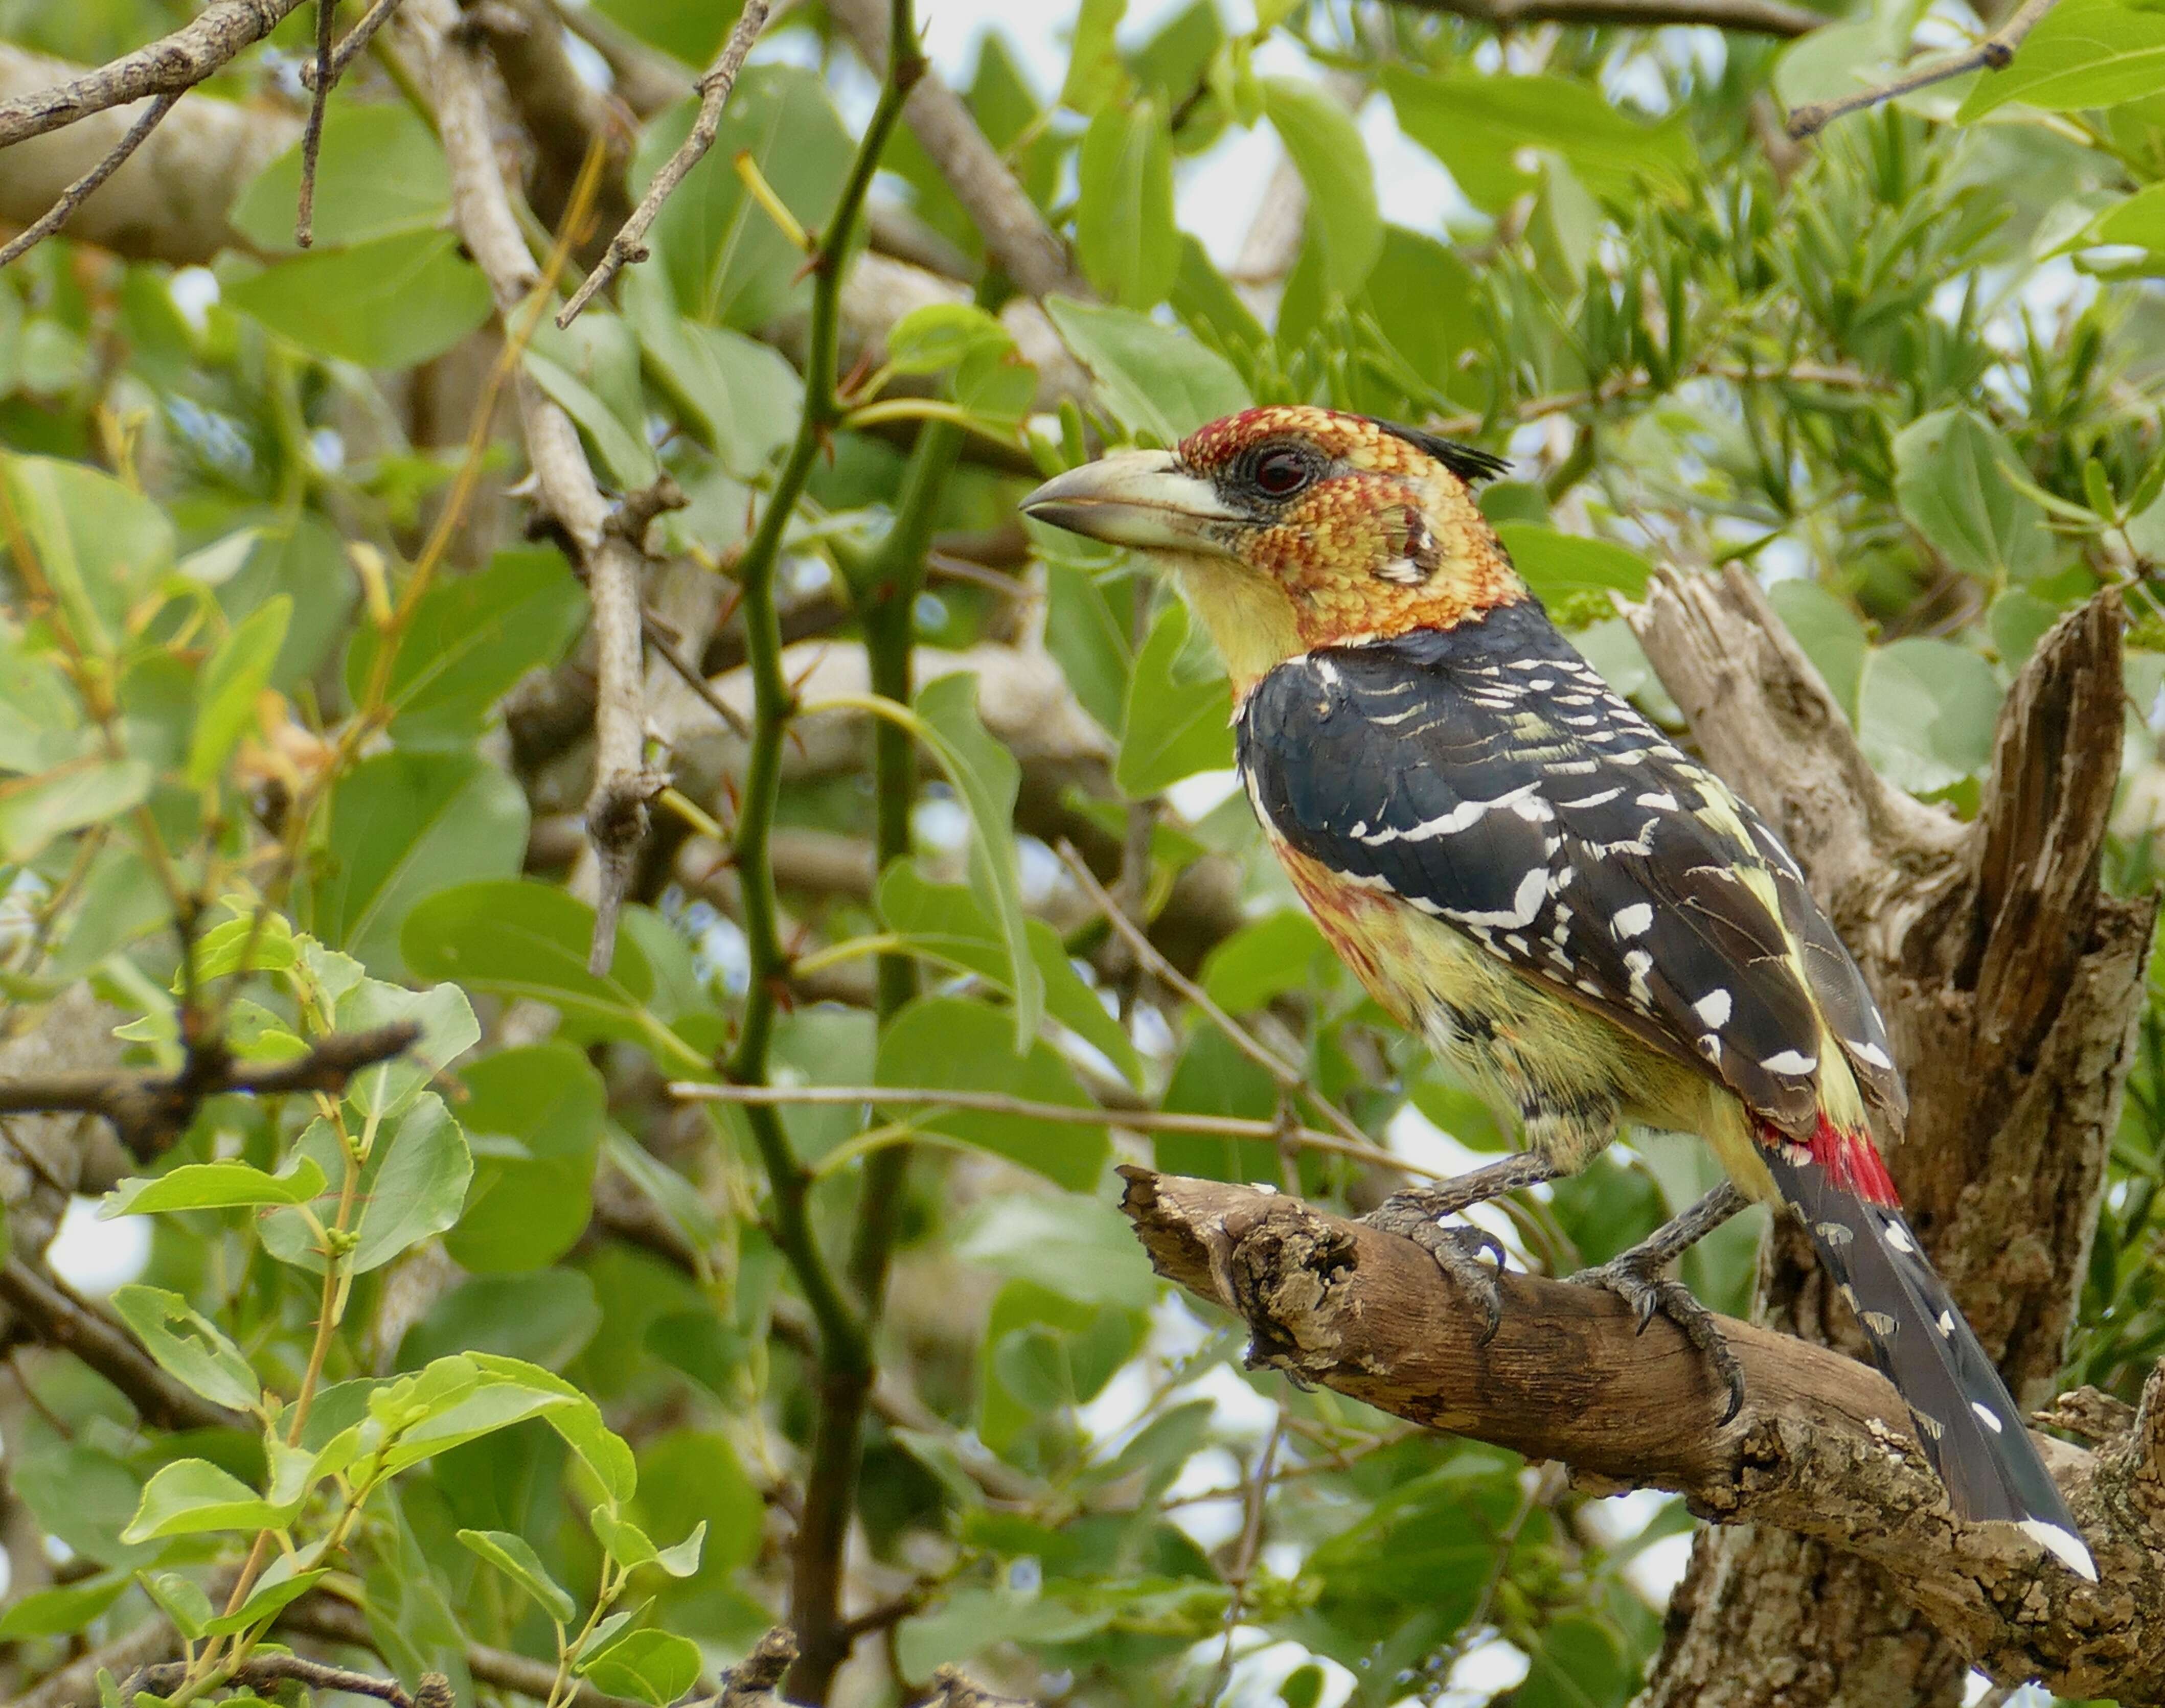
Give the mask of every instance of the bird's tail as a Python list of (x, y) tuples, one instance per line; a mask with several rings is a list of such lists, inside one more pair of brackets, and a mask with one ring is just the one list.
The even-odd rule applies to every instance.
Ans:
[(1860, 1319), (1878, 1364), (1909, 1405), (1920, 1437), (1958, 1514), (1969, 1521), (2010, 1521), (2087, 1579), (2096, 1582), (2095, 1566), (2006, 1386), (1902, 1217), (1891, 1182), (1868, 1138), (1836, 1133), (1823, 1119), (1820, 1141), (1805, 1148), (1767, 1132), (1762, 1152), (1783, 1199), (1799, 1211), (1824, 1264)]

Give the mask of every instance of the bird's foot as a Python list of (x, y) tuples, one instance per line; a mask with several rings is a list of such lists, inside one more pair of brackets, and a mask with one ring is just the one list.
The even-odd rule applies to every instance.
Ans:
[[(1494, 1235), (1472, 1226), (1445, 1226), (1441, 1219), (1464, 1206), (1448, 1202), (1449, 1195), (1423, 1188), (1398, 1192), (1360, 1220), (1367, 1225), (1407, 1238), (1420, 1246), (1481, 1311), (1483, 1325), (1476, 1343), (1485, 1345), (1500, 1327), (1502, 1305), (1499, 1276), (1504, 1263), (1504, 1249)], [(1480, 1260), (1484, 1251), (1493, 1259), (1493, 1266)]]
[(1637, 1331), (1642, 1334), (1657, 1313), (1669, 1317), (1709, 1362), (1727, 1390), (1727, 1402), (1720, 1422), (1725, 1426), (1741, 1412), (1745, 1394), (1742, 1367), (1719, 1328), (1716, 1313), (1695, 1298), (1682, 1283), (1658, 1273), (1672, 1253), (1650, 1245), (1630, 1248), (1607, 1263), (1580, 1271), (1567, 1278), (1569, 1282), (1600, 1287), (1620, 1297), (1635, 1312)]

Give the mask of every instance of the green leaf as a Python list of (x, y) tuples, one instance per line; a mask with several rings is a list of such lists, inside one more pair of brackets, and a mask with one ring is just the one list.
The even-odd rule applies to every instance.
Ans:
[(365, 1121), (373, 1125), (403, 1110), (440, 1074), (480, 1039), (479, 1027), (466, 995), (455, 983), (445, 982), (419, 991), (366, 978), (339, 996), (334, 1012), (339, 1027), (348, 1032), (364, 1031), (406, 1021), (419, 1027), (419, 1037), (399, 1056), (362, 1070), (348, 1083), (346, 1100)]
[(57, 767), (77, 754), (81, 746), (82, 712), (75, 695), (48, 654), (32, 651), (0, 628), (0, 771), (34, 775)]
[[(880, 1085), (987, 1091), (1083, 1109), (1093, 1107), (1071, 1069), (1046, 1044), (1032, 1040), (1026, 1054), (1016, 1054), (1006, 1017), (988, 1005), (953, 996), (920, 996), (903, 1008), (880, 1035), (875, 1077)], [(896, 1106), (893, 1115), (1034, 1169), (1072, 1191), (1093, 1189), (1109, 1154), (1109, 1138), (1103, 1124), (1055, 1124), (1010, 1115)]]
[(1234, 762), (1230, 686), (1206, 648), (1189, 646), (1189, 618), (1184, 604), (1174, 600), (1160, 610), (1130, 675), (1119, 749), (1114, 769), (1114, 782), (1130, 799), (1146, 799), (1198, 771), (1225, 769)]
[(1616, 111), (1593, 85), (1551, 75), (1523, 76), (1488, 74), (1470, 68), (1430, 73), (1393, 64), (1384, 68), (1383, 82), (1406, 134), (1441, 159), (1468, 196), (1486, 210), (1499, 211), (1515, 197), (1538, 187), (1541, 174), (1527, 166), (1527, 155), (1546, 151), (1562, 157), (1595, 196), (1621, 202), (1649, 187), (1666, 192), (1682, 188), (1694, 170), (1690, 137), (1678, 119), (1646, 126)]
[(1568, 1614), (1551, 1618), (1541, 1626), (1529, 1646), (1530, 1670), (1525, 1681), (1510, 1694), (1511, 1708), (1622, 1708), (1634, 1694), (1641, 1666), (1636, 1656), (1627, 1652), (1617, 1632), (1604, 1621), (1589, 1616)]
[(1858, 715), (1858, 694), (1869, 644), (1863, 627), (1848, 603), (1812, 581), (1788, 578), (1768, 588), (1768, 598), (1792, 635), (1820, 675), (1838, 705), (1853, 725)]
[(438, 1300), (399, 1343), (398, 1360), (402, 1369), (422, 1368), (436, 1359), (461, 1352), (482, 1351), (514, 1357), (548, 1369), (561, 1369), (585, 1348), (603, 1324), (592, 1281), (584, 1274), (568, 1269), (543, 1269), (525, 1273), (477, 1276), (467, 1279)]
[[(300, 1569), (296, 1565), (296, 1559), (305, 1556), (280, 1555), (272, 1561), (243, 1603), (232, 1612), (211, 1618), (203, 1625), (206, 1637), (233, 1636), (266, 1619), (269, 1616), (305, 1595), (327, 1575), (329, 1569)], [(330, 1474), (327, 1469), (318, 1474)]]
[(2010, 588), (1995, 597), (1987, 613), (1986, 626), (2002, 665), (2010, 669), (2019, 668), (2029, 657), (2040, 639), (2053, 627), (2062, 615), (2063, 607), (2024, 588)]
[(1956, 115), (1966, 124), (2015, 100), (2050, 112), (2113, 106), (2165, 89), (2165, 13), (2119, 0), (2064, 0), (2036, 24), (2004, 70), (1978, 78)]
[(455, 234), (431, 229), (400, 233), (342, 248), (308, 251), (224, 286), (221, 300), (313, 353), (382, 370), (410, 367), (443, 353), (487, 320), (492, 306), (489, 288), (479, 270), (460, 255)]
[(1125, 12), (1126, 0), (1082, 0), (1074, 27), (1068, 67), (1060, 97), (1060, 104), (1086, 115), (1096, 114), (1128, 82), (1115, 41), (1115, 32)]
[(1461, 355), (1478, 344), (1483, 335), (1478, 309), (1480, 291), (1471, 271), (1450, 247), (1425, 234), (1392, 225), (1383, 227), (1378, 257), (1366, 281), (1362, 298), (1381, 334), (1412, 372), (1441, 392), (1448, 392), (1459, 376)]
[(610, 974), (598, 978), (586, 970), (593, 910), (554, 886), (514, 880), (468, 884), (429, 896), (409, 913), (400, 939), (409, 971), (418, 977), (450, 979), (511, 1001), (532, 1000), (550, 1004), (563, 1016), (568, 1036), (649, 1042), (640, 1009), (653, 991), (652, 973), (636, 944), (620, 929)]
[[(993, 922), (976, 896), (966, 886), (935, 885), (926, 881), (908, 859), (897, 859), (882, 878), (876, 899), (879, 915), (890, 928), (907, 937), (913, 950), (986, 979), (1003, 989), (1009, 989), (1012, 964)], [(1133, 1083), (1140, 1083), (1140, 1063), (1128, 1035), (1072, 964), (1059, 935), (1041, 919), (1025, 922), (1031, 954), (1045, 986), (1046, 1012), (1111, 1059)]]
[(1110, 102), (1098, 111), (1083, 138), (1078, 158), (1076, 244), (1085, 273), (1101, 294), (1131, 308), (1148, 308), (1166, 297), (1179, 266), (1178, 233), (1174, 222), (1171, 142), (1164, 108), (1146, 97), (1131, 103)]
[(188, 754), (187, 776), (191, 786), (203, 789), (216, 780), (245, 729), (255, 721), (257, 699), (266, 687), (284, 641), (292, 608), (291, 598), (280, 595), (267, 602), (229, 632), (198, 678), (196, 720)]
[(1642, 597), (1653, 566), (1638, 553), (1613, 542), (1562, 533), (1532, 523), (1504, 522), (1496, 528), (1520, 574), (1536, 596), (1546, 602), (1560, 602), (1586, 594), (1614, 591), (1634, 600)]
[(1211, 1000), (1232, 1014), (1256, 1010), (1285, 992), (1306, 989), (1330, 963), (1330, 949), (1305, 912), (1283, 907), (1245, 926), (1215, 947), (1204, 962), (1200, 982)]
[(0, 782), (0, 857), (19, 863), (32, 859), (58, 837), (82, 827), (113, 818), (142, 803), (148, 797), (153, 780), (151, 767), (141, 759), (94, 759), (75, 762), (40, 776)]
[(607, 1427), (594, 1401), (564, 1378), (511, 1358), (477, 1352), (466, 1356), (483, 1380), (554, 1395), (566, 1403), (550, 1409), (546, 1415), (550, 1425), (593, 1473), (607, 1500), (620, 1502), (631, 1499), (638, 1486), (638, 1471), (629, 1444)]
[(445, 1248), (457, 1263), (471, 1272), (517, 1271), (547, 1266), (572, 1248), (588, 1224), (596, 1159), (606, 1125), (606, 1097), (601, 1077), (578, 1048), (553, 1039), (540, 1045), (496, 1051), (462, 1070), (467, 1099), (459, 1106), (476, 1164), (473, 1181), (461, 1222), (445, 1235)]
[(631, 1631), (600, 1653), (581, 1661), (578, 1670), (593, 1686), (609, 1694), (629, 1696), (663, 1708), (688, 1691), (697, 1680), (703, 1661), (699, 1648), (687, 1638), (652, 1628)]
[(2086, 241), (2103, 244), (2131, 244), (2154, 250), (2165, 250), (2165, 184), (2154, 184), (2119, 202), (2095, 221), (2087, 234)]
[(1016, 1049), (1031, 1048), (1043, 1015), (1045, 982), (1030, 946), (1011, 822), (1021, 771), (1013, 755), (986, 731), (977, 712), (977, 679), (973, 674), (960, 673), (935, 678), (918, 690), (913, 707), (922, 726), (920, 738), (932, 752), (968, 812), (973, 830), (972, 873), (989, 901), (1008, 958)]
[[(480, 733), (493, 707), (530, 670), (555, 664), (585, 625), (587, 596), (560, 553), (549, 549), (515, 549), (498, 552), (481, 573), (437, 580), (417, 606), (389, 675), (385, 702), (394, 713), (390, 732), (400, 747), (462, 747)], [(349, 696), (356, 705), (362, 703), (384, 640), (372, 625), (356, 630), (344, 675)]]
[(257, 1206), (288, 1206), (306, 1203), (324, 1191), (327, 1178), (324, 1170), (307, 1155), (295, 1155), (277, 1175), (236, 1160), (181, 1165), (154, 1178), (124, 1180), (105, 1200), (99, 1212), (103, 1219), (124, 1215)]
[(6, 479), (18, 519), (79, 645), (92, 654), (113, 657), (128, 636), (140, 604), (174, 565), (174, 529), (166, 514), (142, 493), (92, 467), (43, 458), (9, 455), (0, 460), (0, 478)]
[(998, 320), (983, 309), (967, 302), (935, 302), (914, 308), (898, 321), (887, 337), (887, 364), (898, 375), (930, 375), (956, 366), (978, 347), (987, 344), (1010, 345), (1013, 339)]
[(494, 1530), (461, 1529), (456, 1532), (457, 1539), (464, 1547), (498, 1569), (532, 1597), (557, 1625), (568, 1625), (577, 1608), (570, 1594), (556, 1583), (529, 1543), (515, 1533)]
[[(450, 1227), (457, 1219), (472, 1167), (463, 1133), (435, 1095), (424, 1092), (377, 1134), (361, 1176), (357, 1201), (361, 1206), (352, 1229), (356, 1242), (348, 1262), (352, 1273), (361, 1274), (381, 1266), (419, 1241)], [(266, 1251), (282, 1261), (320, 1274), (324, 1264), (314, 1232), (297, 1211), (277, 1211), (264, 1221), (260, 1232)], [(303, 1133), (298, 1147), (303, 1156), (343, 1178), (345, 1159), (339, 1136), (329, 1122), (319, 1118)], [(334, 1205), (325, 1196), (316, 1201), (317, 1214), (327, 1222)]]
[(665, 280), (651, 268), (629, 272), (624, 285), (625, 313), (638, 332), (650, 378), (674, 401), (692, 433), (714, 452), (723, 468), (741, 481), (756, 477), (775, 454), (793, 437), (802, 407), (803, 384), (797, 372), (777, 350), (741, 334), (681, 317)]
[(1188, 334), (1130, 310), (1051, 297), (1045, 305), (1065, 344), (1093, 377), (1099, 401), (1132, 434), (1146, 434), (1168, 448), (1209, 421), (1246, 407), (1251, 401), (1246, 386), (1230, 363)]
[[(283, 971), (293, 966), (299, 953), (291, 924), (281, 913), (266, 909), (259, 918), (254, 912), (217, 924), (197, 940), (194, 949), (195, 975), (199, 985), (244, 971)], [(176, 975), (172, 988), (178, 996), (182, 983)]]
[(108, 1569), (71, 1584), (26, 1595), (0, 1614), (0, 1640), (13, 1641), (26, 1637), (67, 1636), (86, 1630), (131, 1583), (134, 1574), (126, 1569)]
[[(682, 1542), (658, 1553), (658, 1559), (673, 1576), (696, 1577), (701, 1584), (723, 1584), (731, 1573), (757, 1557), (763, 1528), (765, 1503), (725, 1435), (692, 1429), (674, 1429), (644, 1444), (639, 1456), (639, 1490), (634, 1512), (650, 1530), (672, 1534), (691, 1521), (693, 1527)], [(673, 1569), (688, 1558), (693, 1563), (691, 1573)]]
[(130, 1284), (116, 1290), (110, 1302), (160, 1366), (193, 1391), (213, 1402), (245, 1411), (254, 1409), (261, 1400), (261, 1385), (243, 1354), (214, 1323), (195, 1310), (182, 1295), (139, 1284)]
[(312, 926), (323, 941), (350, 954), (382, 978), (398, 978), (409, 971), (400, 950), (401, 932), (411, 911), (427, 897), (459, 882), (490, 878), (515, 880), (523, 861), (529, 817), (524, 791), (503, 769), (475, 754), (393, 751), (366, 758), (337, 784), (331, 795), (328, 847), (313, 894)]
[[(414, 110), (402, 101), (366, 104), (334, 101), (326, 114), (315, 175), (314, 242), (319, 248), (346, 246), (397, 233), (434, 228), (444, 223), (450, 211), (450, 183), (442, 147)], [(233, 207), (229, 222), (260, 251), (271, 255), (292, 252), (303, 152), (298, 140), (257, 173)]]
[(1011, 1279), (1026, 1280), (1078, 1303), (1113, 1305), (1146, 1311), (1156, 1298), (1156, 1284), (1151, 1264), (1125, 1215), (1093, 1198), (1032, 1194), (982, 1199), (964, 1213), (952, 1232), (950, 1255)]
[(208, 1460), (186, 1458), (166, 1464), (145, 1485), (137, 1512), (121, 1536), (124, 1542), (134, 1542), (207, 1532), (248, 1531), (285, 1526), (298, 1513), (306, 1487), (282, 1491), (287, 1498), (276, 1501), (264, 1497)]
[[(1275, 1115), (1279, 1099), (1277, 1087), (1267, 1074), (1215, 1027), (1199, 1026), (1188, 1038), (1167, 1086), (1162, 1104), (1167, 1112), (1268, 1121)], [(1163, 1171), (1238, 1182), (1277, 1180), (1281, 1173), (1277, 1148), (1272, 1141), (1164, 1132), (1153, 1137), (1154, 1163)]]
[(1320, 244), (1325, 287), (1331, 294), (1351, 297), (1361, 289), (1381, 255), (1383, 234), (1373, 171), (1364, 140), (1350, 113), (1321, 83), (1308, 79), (1272, 77), (1261, 80), (1265, 112), (1308, 191), (1309, 228)]
[(2053, 549), (2041, 507), (2008, 482), (2004, 470), (2015, 465), (2013, 452), (1996, 429), (1966, 409), (1951, 407), (1922, 417), (1895, 436), (1896, 496), (1906, 517), (1934, 546), (1959, 569), (1993, 581), (2031, 579), (2051, 568)]
[(185, 1637), (191, 1641), (199, 1639), (215, 1614), (207, 1593), (198, 1584), (176, 1572), (143, 1574), (140, 1579), (146, 1593)]
[(524, 358), (527, 370), (541, 388), (564, 409), (587, 434), (617, 485), (627, 490), (650, 485), (659, 473), (659, 463), (638, 422), (628, 421), (616, 413), (575, 373), (540, 350), (529, 349)]
[[(801, 225), (812, 231), (825, 229), (856, 148), (819, 74), (798, 66), (769, 63), (745, 67), (724, 112), (715, 145), (667, 200), (651, 234), (656, 265), (672, 285), (678, 313), (693, 320), (751, 333), (809, 300), (809, 281), (800, 276), (803, 258), (747, 192), (734, 162), (746, 153)], [(698, 112), (698, 102), (691, 99), (647, 124), (628, 186), (637, 197), (683, 141)]]
[(1935, 792), (1982, 772), (1989, 766), (2001, 690), (1989, 665), (1977, 654), (1947, 641), (1910, 637), (1874, 651), (1866, 661), (1859, 696), (1858, 736), (1865, 755), (1888, 780), (1915, 793)]
[(1072, 562), (1046, 557), (1047, 607), (1044, 640), (1082, 707), (1109, 735), (1116, 735), (1122, 723), (1130, 664), (1127, 627), (1113, 609), (1112, 590), (1127, 593), (1130, 585), (1125, 579), (1109, 585)]

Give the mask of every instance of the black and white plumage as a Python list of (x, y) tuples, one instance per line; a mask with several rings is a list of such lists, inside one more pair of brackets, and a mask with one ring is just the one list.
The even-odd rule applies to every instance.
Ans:
[[(1609, 689), (1530, 599), (1451, 628), (1314, 651), (1283, 662), (1257, 682), (1237, 715), (1239, 764), (1256, 809), (1283, 849), (1311, 864), (1307, 899), (1372, 984), (1401, 990), (1408, 1017), (1517, 1104), (1530, 1143), (1575, 1168), (1624, 1121), (1690, 1125), (1641, 1051), (1621, 1053), (1560, 1020), (1566, 1008), (1522, 1001), (1528, 984), (1605, 1022), (1662, 1062), (1730, 1091), (1749, 1122), (1748, 1162), (1707, 1133), (1746, 1193), (1794, 1208), (1915, 1418), (1920, 1441), (1965, 1517), (2013, 1521), (2086, 1575), (2092, 1564), (2012, 1399), (1904, 1222), (1860, 1107), (1830, 1117), (1826, 1050), (1841, 1052), (1842, 1076), (1892, 1126), (1907, 1110), (1883, 1022), (1863, 980), (1780, 841), (1749, 807)], [(1366, 901), (1391, 898), (1482, 952), (1462, 963), (1351, 922)], [(1515, 974), (1499, 987), (1467, 967)]]

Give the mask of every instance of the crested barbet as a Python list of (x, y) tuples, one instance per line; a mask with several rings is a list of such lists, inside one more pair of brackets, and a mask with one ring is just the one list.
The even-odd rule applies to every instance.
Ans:
[(1210, 633), (1232, 679), (1239, 773), (1273, 850), (1326, 938), (1383, 1006), (1519, 1120), (1526, 1148), (1457, 1180), (1396, 1194), (1368, 1220), (1419, 1240), (1497, 1322), (1495, 1273), (1477, 1257), (1493, 1239), (1444, 1219), (1487, 1197), (1579, 1170), (1626, 1125), (1701, 1135), (1730, 1182), (1588, 1279), (1678, 1322), (1728, 1382), (1728, 1418), (1743, 1401), (1741, 1372), (1708, 1311), (1661, 1271), (1686, 1246), (1751, 1200), (1794, 1211), (1897, 1389), (1960, 1516), (2009, 1522), (2093, 1581), (2094, 1563), (2002, 1380), (1912, 1235), (1872, 1130), (1899, 1131), (1907, 1099), (1876, 1002), (1783, 843), (1749, 806), (1615, 694), (1551, 623), (1472, 496), (1504, 465), (1487, 454), (1412, 428), (1309, 407), (1256, 408), (1204, 426), (1172, 450), (1114, 453), (1049, 481), (1023, 503), (1034, 518), (1137, 551), (1169, 572)]

